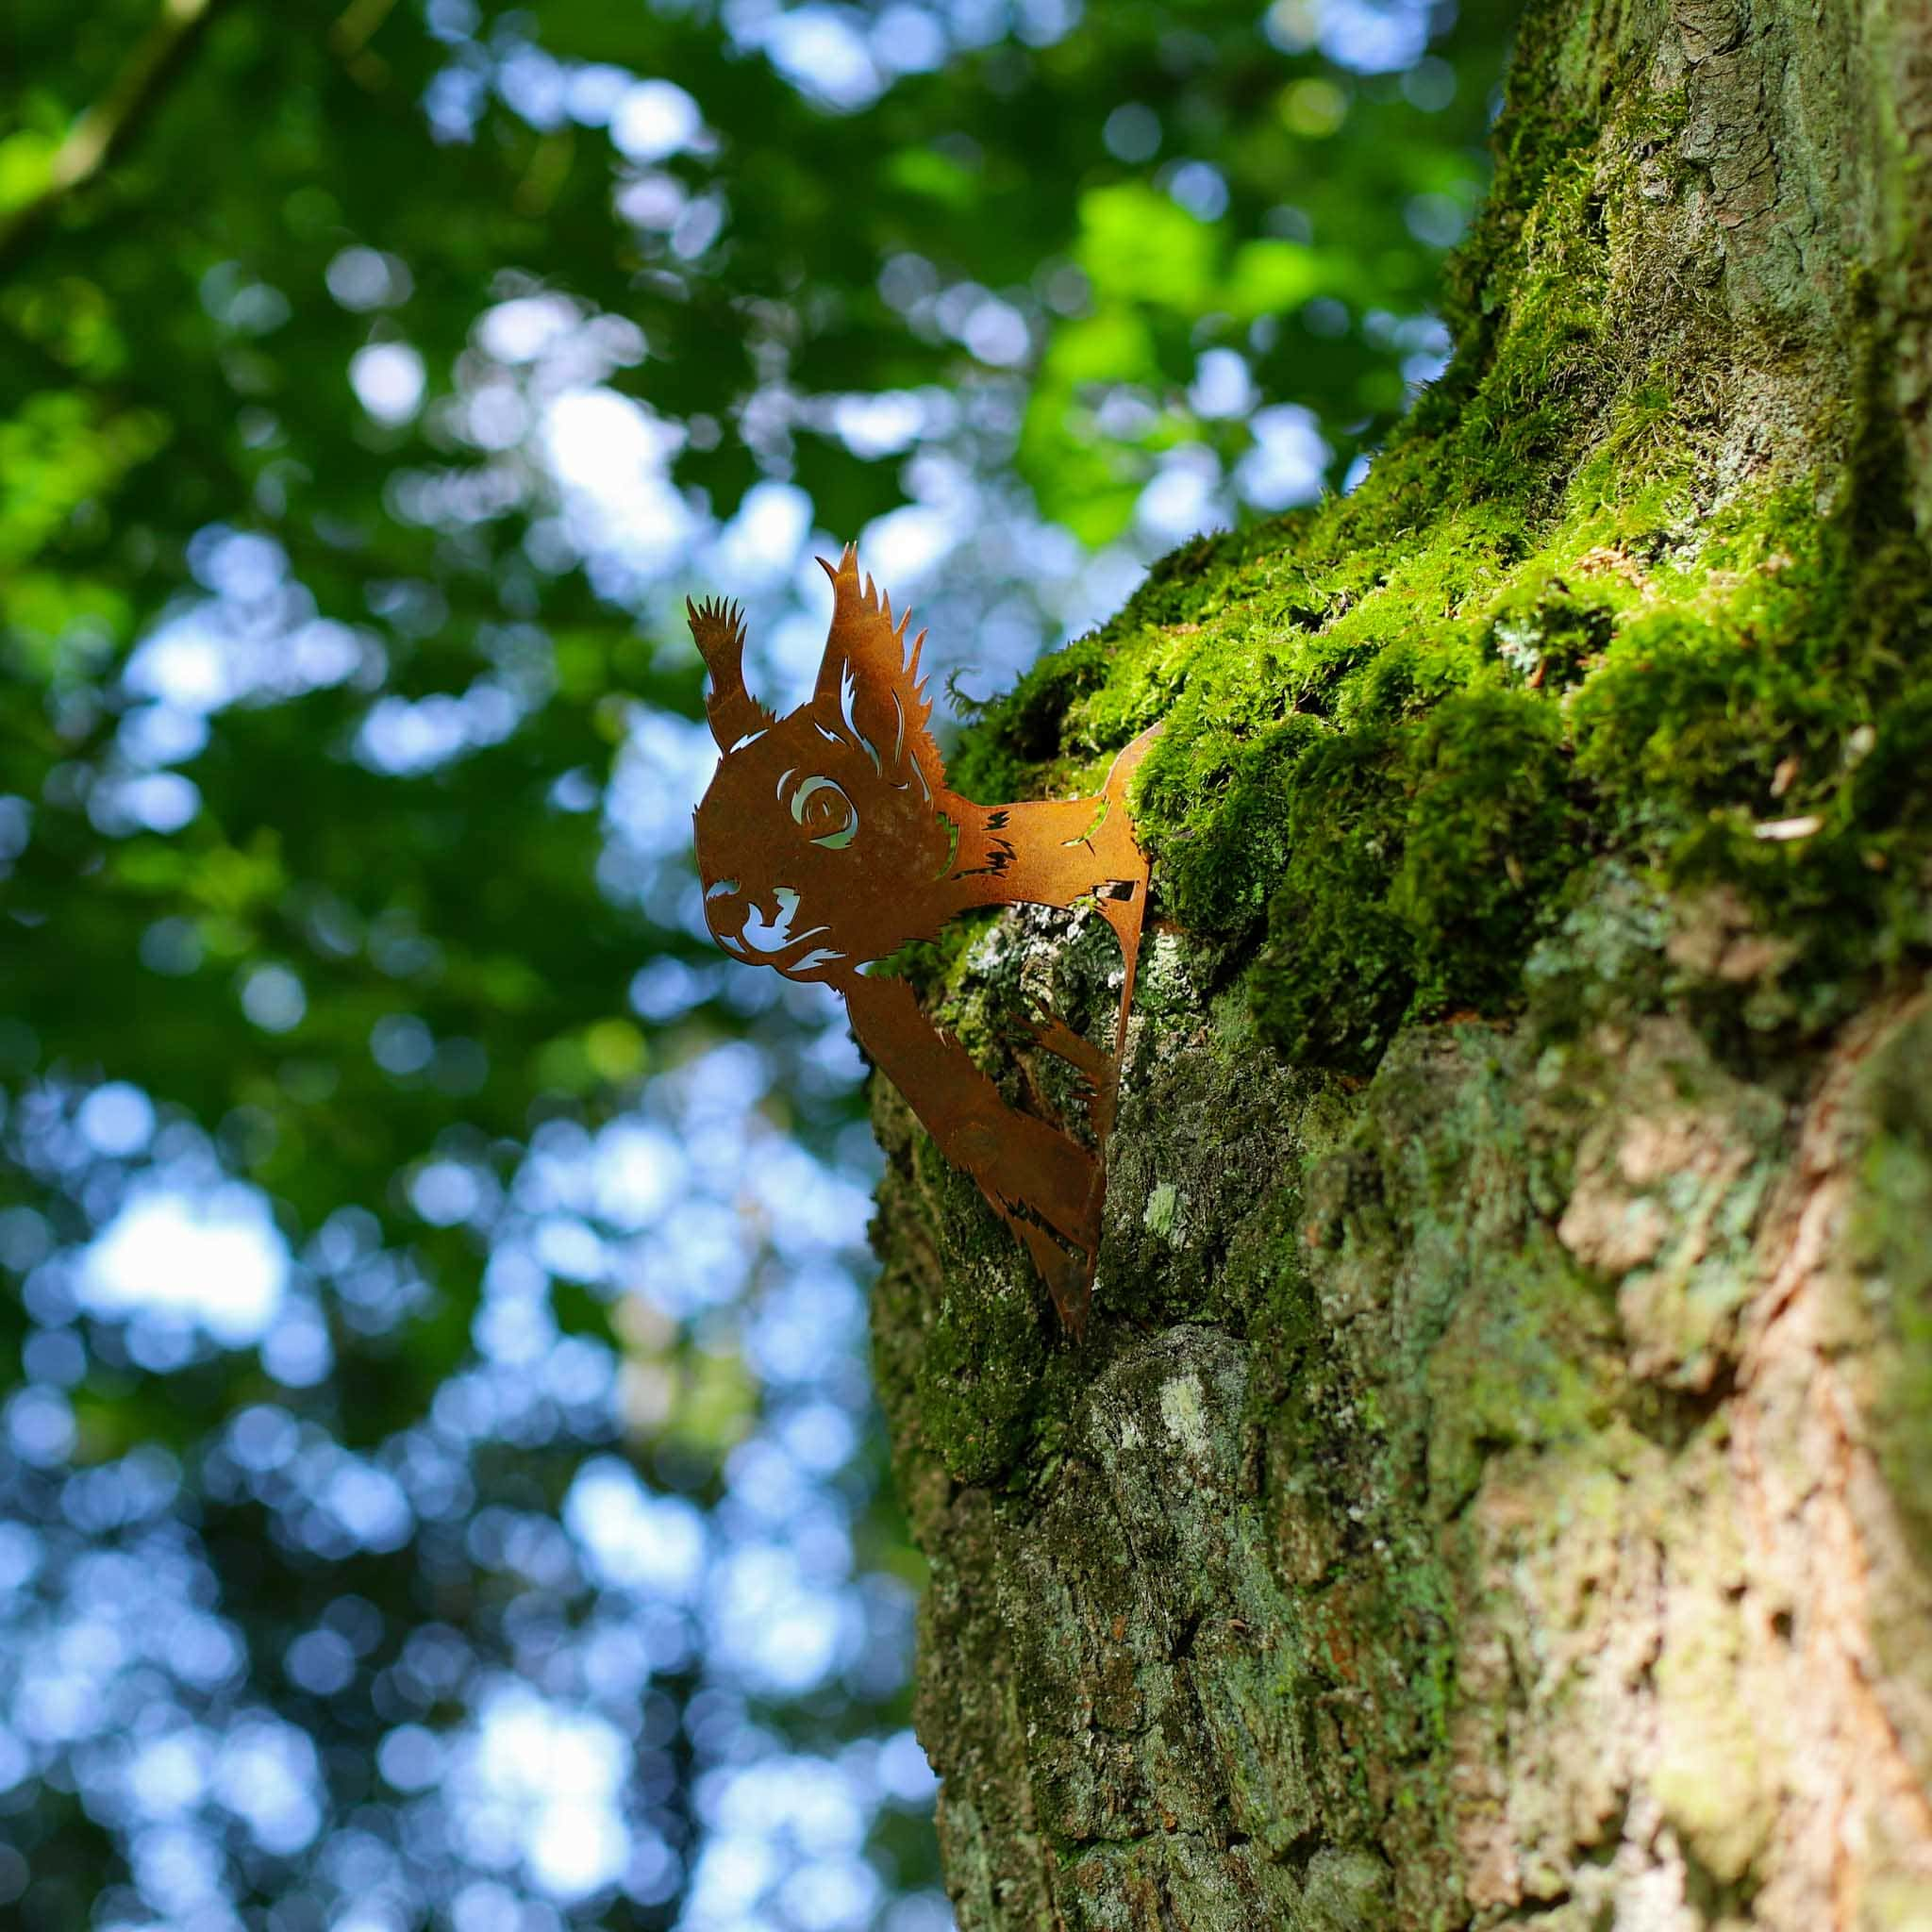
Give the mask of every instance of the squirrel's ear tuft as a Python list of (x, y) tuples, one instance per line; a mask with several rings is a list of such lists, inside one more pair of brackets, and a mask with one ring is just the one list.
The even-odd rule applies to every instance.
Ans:
[(772, 714), (751, 698), (742, 680), (742, 654), (746, 637), (742, 606), (712, 598), (696, 605), (687, 598), (687, 613), (693, 640), (710, 675), (711, 689), (707, 701), (708, 716), (720, 749), (728, 754), (743, 738), (772, 724)]

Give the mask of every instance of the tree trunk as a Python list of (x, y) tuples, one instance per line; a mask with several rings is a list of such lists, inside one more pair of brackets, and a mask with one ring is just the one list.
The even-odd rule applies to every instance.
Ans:
[[(1932, 1003), (1922, 989), (1932, 920), (1932, 14), (1920, 0), (1532, 0), (1497, 135), (1498, 183), (1451, 283), (1458, 358), (1350, 498), (1170, 558), (1118, 621), (1038, 669), (961, 755), (991, 797), (1072, 791), (1153, 718), (1168, 720), (1137, 795), (1166, 920), (1144, 953), (1091, 1336), (1068, 1345), (1013, 1241), (883, 1084), (876, 1360), (903, 1493), (933, 1572), (922, 1629), (919, 1731), (941, 1776), (941, 1843), (962, 1927), (1154, 1927), (1926, 1928), (1932, 1921)], [(1037, 1074), (999, 1043), (1028, 974), (1050, 976), (1063, 1008), (1104, 1008), (1108, 941), (1040, 912), (1011, 912), (932, 966), (924, 989), (1016, 1101)]]

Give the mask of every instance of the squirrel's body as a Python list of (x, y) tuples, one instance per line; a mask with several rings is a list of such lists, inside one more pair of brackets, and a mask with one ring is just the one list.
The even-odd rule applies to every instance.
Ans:
[[(752, 702), (741, 680), (742, 624), (736, 612), (713, 604), (691, 609), (692, 632), (713, 677), (708, 712), (724, 758), (696, 813), (695, 836), (708, 924), (720, 944), (739, 958), (839, 989), (861, 1045), (901, 1091), (948, 1158), (969, 1171), (1032, 1255), (1069, 1329), (1083, 1329), (1098, 1252), (1105, 1155), (1145, 909), (1148, 872), (1125, 804), (1125, 786), (1154, 735), (1151, 731), (1121, 752), (1099, 796), (983, 807), (949, 789), (917, 670), (923, 633), (911, 643), (848, 549), (835, 571), (832, 627), (812, 699), (781, 720)], [(911, 941), (934, 938), (954, 916), (980, 906), (1028, 902), (1064, 908), (1090, 897), (1120, 938), (1125, 969), (1114, 1055), (1108, 1058), (1050, 1019), (1035, 1025), (1041, 1043), (1074, 1060), (1092, 1082), (1097, 1155), (1057, 1127), (1009, 1108), (957, 1042), (930, 1024), (904, 981), (860, 970)]]

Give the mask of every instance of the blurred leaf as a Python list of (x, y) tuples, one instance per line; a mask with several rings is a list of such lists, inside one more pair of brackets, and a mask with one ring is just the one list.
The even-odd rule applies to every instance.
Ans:
[(1141, 182), (1126, 182), (1088, 192), (1079, 202), (1080, 234), (1075, 255), (1100, 299), (1136, 301), (1193, 314), (1206, 308), (1213, 281), (1218, 241), (1212, 227)]
[[(427, 1924), (473, 1887), (575, 1924), (671, 1925), (703, 1840), (694, 1782), (760, 1751), (824, 1755), (906, 1724), (901, 1588), (923, 1574), (864, 1426), (858, 1099), (823, 1012), (716, 957), (685, 857), (689, 807), (711, 758), (682, 597), (747, 581), (763, 670), (792, 677), (816, 616), (793, 582), (815, 538), (953, 543), (920, 593), (922, 622), (1018, 657), (1058, 625), (1093, 551), (1151, 555), (1146, 488), (1174, 459), (1214, 475), (1228, 515), (1257, 404), (1294, 404), (1326, 441), (1332, 481), (1404, 401), (1447, 240), (1481, 189), (1483, 128), (1510, 9), (1476, 0), (1411, 75), (1356, 74), (1267, 40), (1254, 0), (1088, 6), (1055, 38), (971, 43), (953, 8), (705, 8), (648, 0), (13, 0), (0, 91), (0, 1176), (1, 1509), (41, 1567), (0, 1599), (0, 1691), (125, 1602), (124, 1665), (75, 1697), (100, 1734), (44, 1743), (7, 1818), (34, 1876), (17, 1908), (26, 1932), (164, 1918), (329, 1923), (379, 1895)], [(572, 1894), (514, 1851), (541, 1792), (501, 1799), (487, 1857), (448, 1751), (474, 1750), (484, 1700), (559, 1685), (575, 1720), (623, 1740), (631, 1868)], [(837, 1611), (863, 1653), (789, 1702), (754, 1675), (672, 1580), (611, 1580), (708, 1512), (705, 1551), (858, 1548)], [(307, 1832), (259, 1838), (211, 1797), (157, 1824), (106, 1779), (133, 1743), (275, 1733)], [(120, 1304), (96, 1280), (103, 1236), (158, 1197), (256, 1213), (254, 1246), (196, 1247), (182, 1223), (150, 1224)], [(874, 1805), (868, 1851), (902, 1890), (934, 1881), (930, 1824)], [(600, 1555), (564, 1500), (599, 1480), (623, 1533)], [(169, 1890), (150, 1825), (208, 1878), (192, 1902)], [(771, 1229), (774, 1191), (828, 1232)], [(246, 1257), (273, 1257), (250, 1327)]]

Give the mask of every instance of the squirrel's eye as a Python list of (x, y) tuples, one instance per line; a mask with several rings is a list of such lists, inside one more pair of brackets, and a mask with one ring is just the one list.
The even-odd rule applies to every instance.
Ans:
[(842, 849), (852, 841), (858, 827), (858, 814), (848, 796), (835, 781), (822, 774), (806, 778), (791, 797), (791, 809), (795, 822), (806, 827), (813, 843), (833, 850)]

